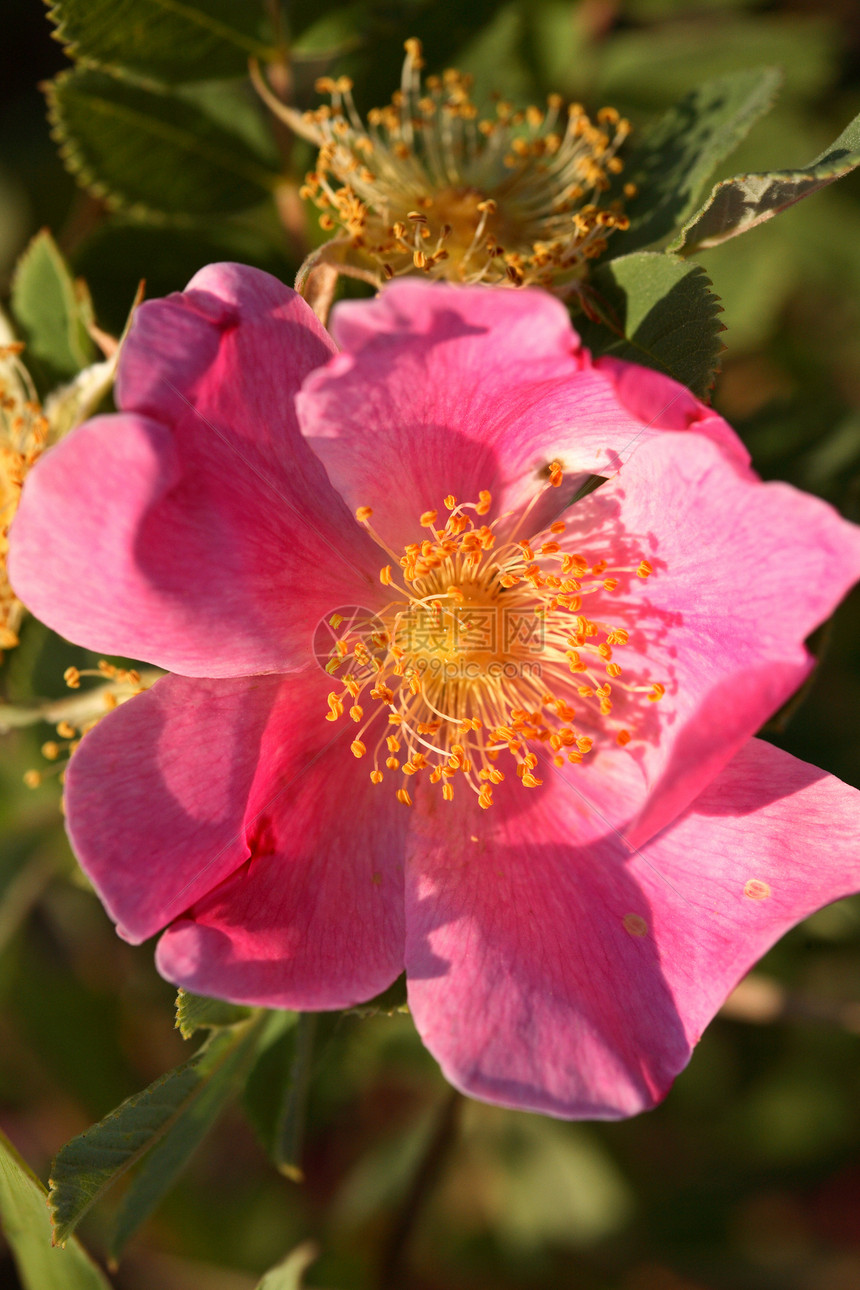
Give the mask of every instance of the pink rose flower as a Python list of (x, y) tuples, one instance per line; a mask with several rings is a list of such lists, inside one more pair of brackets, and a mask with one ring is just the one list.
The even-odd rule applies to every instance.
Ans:
[[(336, 1009), (371, 998), (407, 970), (411, 1015), (451, 1083), (485, 1100), (566, 1117), (619, 1117), (654, 1105), (686, 1062), (702, 1030), (744, 972), (791, 924), (860, 885), (860, 793), (752, 736), (813, 667), (803, 642), (860, 574), (860, 533), (820, 500), (757, 478), (731, 428), (681, 386), (651, 371), (583, 351), (561, 304), (546, 294), (397, 281), (375, 300), (338, 306), (332, 340), (299, 297), (268, 275), (234, 264), (202, 270), (183, 293), (142, 305), (120, 361), (116, 415), (93, 418), (46, 455), (29, 477), (12, 534), (11, 575), (16, 591), (38, 617), (81, 646), (149, 661), (173, 673), (108, 716), (86, 736), (67, 770), (67, 813), (72, 846), (124, 937), (136, 943), (164, 929), (156, 957), (163, 976), (194, 991), (273, 1008)], [(582, 483), (597, 474), (607, 481), (577, 501)]]

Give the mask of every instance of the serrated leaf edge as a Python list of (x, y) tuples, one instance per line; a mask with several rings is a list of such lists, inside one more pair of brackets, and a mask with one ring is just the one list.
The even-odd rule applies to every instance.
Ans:
[[(86, 1203), (72, 1219), (64, 1222), (58, 1218), (59, 1205), (56, 1198), (60, 1185), (53, 1176), (63, 1151), (73, 1143), (79, 1143), (107, 1123), (117, 1118), (128, 1105), (140, 1100), (146, 1094), (158, 1089), (179, 1074), (199, 1063), (212, 1043), (221, 1036), (211, 1035), (188, 1060), (158, 1078), (144, 1089), (126, 1099), (94, 1125), (66, 1143), (53, 1162), (48, 1184), (48, 1203), (53, 1231), (52, 1244), (62, 1246), (73, 1233), (84, 1217), (109, 1189), (162, 1139), (203, 1089), (207, 1081), (201, 1080), (193, 1086), (182, 1102), (147, 1141), (118, 1166), (88, 1198)], [(215, 1073), (222, 1066), (253, 1025), (260, 1025), (263, 1019), (258, 1014), (234, 1028), (235, 1043), (225, 1049), (214, 1068)]]
[[(725, 312), (721, 299), (713, 289), (713, 283), (703, 266), (686, 260), (682, 257), (667, 251), (659, 252), (641, 249), (631, 252), (630, 256), (664, 259), (689, 269), (689, 275), (706, 286), (710, 306), (707, 321), (713, 324), (712, 336), (715, 341), (720, 333), (727, 330), (726, 325), (718, 320), (718, 314)], [(692, 391), (697, 397), (706, 399), (714, 387), (722, 368), (720, 356), (728, 347), (722, 342), (708, 365), (706, 382), (702, 387), (702, 395)], [(666, 365), (658, 355), (653, 355), (644, 347), (636, 345), (634, 340), (621, 330), (616, 335), (636, 350), (659, 364), (664, 374), (674, 380), (680, 379)], [(605, 318), (599, 321), (610, 331), (614, 330)], [(617, 257), (612, 261), (605, 261), (607, 267), (626, 257)]]
[[(52, 80), (40, 86), (46, 97), (51, 138), (57, 144), (60, 158), (79, 184), (113, 211), (122, 212), (132, 217), (164, 225), (193, 226), (200, 216), (194, 213), (168, 212), (140, 201), (129, 201), (98, 177), (92, 167), (83, 156), (78, 145), (63, 119), (57, 93), (79, 71), (99, 70), (118, 81), (166, 99), (173, 97), (170, 90), (157, 82), (132, 79), (108, 67), (94, 63), (82, 63), (77, 67), (65, 70)], [(227, 165), (206, 147), (197, 147), (198, 154), (223, 169), (231, 170), (241, 178), (258, 184), (261, 188), (260, 201), (264, 200), (266, 191), (273, 193), (281, 181), (280, 176), (252, 165), (244, 173), (234, 166)], [(129, 115), (141, 116), (132, 109), (127, 111)], [(229, 217), (221, 212), (221, 218)]]
[(820, 180), (820, 188), (845, 176), (860, 165), (860, 152), (847, 152), (842, 163), (821, 171), (815, 161), (804, 167), (782, 170), (746, 172), (719, 181), (713, 187), (707, 199), (690, 217), (680, 229), (666, 250), (682, 259), (697, 252), (713, 248), (768, 221), (818, 190), (800, 194), (783, 204), (765, 212), (759, 218), (716, 240), (686, 243), (687, 235), (712, 207), (720, 193), (734, 185), (756, 179), (783, 182), (799, 181), (805, 178)]
[[(234, 30), (214, 19), (200, 20), (199, 13), (176, 0), (150, 0), (166, 10), (180, 16), (243, 51), (249, 56), (268, 61), (277, 56), (278, 52), (274, 47), (240, 37)], [(65, 52), (73, 59), (91, 66), (97, 66), (106, 70), (122, 71), (122, 65), (93, 60), (86, 52), (81, 51), (80, 42), (69, 37), (64, 30), (65, 21), (61, 13), (63, 0), (44, 0), (48, 11), (46, 15), (55, 28), (50, 35), (64, 46)]]
[[(709, 176), (720, 162), (732, 154), (757, 122), (772, 108), (784, 81), (784, 71), (775, 65), (762, 64), (753, 68), (739, 69), (739, 71), (755, 71), (769, 81), (765, 94), (758, 103), (740, 108), (729, 121), (724, 122), (720, 130), (715, 133), (707, 150), (715, 155), (708, 171), (703, 171), (697, 186), (695, 196), (691, 196), (688, 205), (692, 207), (704, 190)], [(670, 232), (628, 252), (624, 250), (623, 239), (619, 239), (617, 254), (612, 242), (613, 252), (606, 259), (615, 259), (627, 254), (635, 254), (656, 249), (666, 242), (664, 249), (671, 252), (675, 244), (667, 241), (674, 235)], [(643, 128), (647, 140), (647, 128), (655, 128), (697, 91), (691, 90), (675, 104)], [(698, 89), (705, 89), (731, 79), (738, 74), (729, 72), (704, 82)], [(715, 148), (713, 141), (717, 137), (723, 141)], [(632, 223), (631, 233), (637, 226)], [(756, 88), (761, 90), (761, 80)]]
[[(89, 357), (78, 352), (74, 331), (73, 319), (76, 312), (89, 310), (91, 316), (92, 307), (88, 290), (82, 280), (75, 280), (49, 228), (43, 225), (32, 237), (17, 260), (13, 270), (10, 286), (10, 300), (14, 301), (21, 274), (30, 255), (35, 251), (37, 243), (44, 243), (57, 273), (57, 278), (60, 283), (69, 326), (66, 337), (71, 357), (83, 368), (91, 361)], [(13, 306), (12, 312), (21, 333), (21, 322)], [(79, 287), (85, 293), (83, 299), (78, 294)]]
[[(202, 1021), (190, 1026), (183, 1022), (181, 1011), (183, 999), (190, 997), (198, 997), (180, 987), (177, 992), (175, 1003), (175, 1026), (184, 1040), (188, 1040), (199, 1030), (206, 1030), (213, 1031), (232, 1028), (249, 1019), (252, 1015), (252, 1011), (249, 1007), (233, 1021), (226, 1022), (212, 1021)], [(228, 1007), (242, 1008), (244, 1005), (235, 1005), (227, 1003)], [(214, 999), (210, 1001), (217, 1004), (224, 1001)]]

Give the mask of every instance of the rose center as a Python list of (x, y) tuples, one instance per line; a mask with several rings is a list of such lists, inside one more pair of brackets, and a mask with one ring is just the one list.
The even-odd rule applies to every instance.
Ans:
[[(373, 620), (352, 622), (338, 639), (327, 669), (344, 687), (328, 694), (329, 721), (348, 715), (359, 728), (350, 746), (355, 757), (372, 759), (371, 781), (380, 784), (389, 772), (396, 776), (398, 800), (411, 805), (410, 779), (423, 774), (451, 801), (458, 780), (475, 792), (482, 808), (492, 805), (492, 788), (514, 772), (526, 789), (540, 786), (538, 750), (545, 748), (557, 766), (579, 763), (593, 746), (595, 729), (611, 730), (617, 744), (629, 743), (631, 731), (613, 724), (613, 685), (659, 700), (664, 687), (625, 682), (613, 650), (628, 643), (628, 631), (582, 611), (589, 598), (616, 591), (620, 575), (646, 578), (653, 572), (648, 562), (609, 571), (606, 560), (593, 561), (568, 546), (565, 521), (556, 521), (528, 541), (515, 536), (529, 513), (485, 523), (493, 499), (483, 490), (476, 502), (458, 504), (453, 496), (446, 497), (444, 521), (434, 509), (421, 514), (420, 525), (428, 535), (396, 556), (372, 529), (370, 507), (360, 507), (355, 516), (395, 561), (380, 568), (380, 582), (391, 591), (391, 600)], [(548, 467), (551, 487), (562, 483), (560, 463)], [(337, 631), (344, 622), (336, 614), (329, 622)], [(496, 537), (503, 520), (506, 537)]]

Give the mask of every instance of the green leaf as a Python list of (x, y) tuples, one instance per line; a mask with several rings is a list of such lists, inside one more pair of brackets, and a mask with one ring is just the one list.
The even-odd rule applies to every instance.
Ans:
[(271, 130), (269, 121), (258, 94), (249, 82), (222, 81), (174, 86), (172, 92), (181, 100), (200, 112), (215, 125), (221, 127), (243, 148), (245, 156), (261, 164), (268, 174), (281, 171), (280, 154)]
[(32, 240), (20, 258), (14, 272), (11, 295), (11, 308), (22, 337), (27, 346), (27, 365), (41, 372), (48, 385), (73, 376), (94, 359), (95, 347), (86, 327), (93, 322), (92, 308), (88, 293), (83, 283), (76, 283), (50, 232), (44, 228)]
[(245, 75), (250, 56), (265, 59), (273, 54), (258, 0), (165, 0), (56, 0), (48, 14), (72, 57), (127, 70), (164, 81), (177, 82)]
[(219, 124), (200, 106), (167, 91), (136, 85), (96, 69), (82, 68), (61, 74), (48, 88), (49, 114), (64, 160), (80, 182), (113, 207), (125, 207), (139, 215), (208, 215), (238, 211), (259, 203), (274, 188), (277, 175), (255, 156), (245, 141)]
[(273, 1162), (277, 1162), (277, 1147), (284, 1105), (285, 1089), (289, 1082), (296, 1051), (296, 1033), (297, 1013), (277, 1010), (269, 1013), (267, 1025), (258, 1047), (258, 1057), (243, 1089), (243, 1107), (265, 1150)]
[(92, 1206), (130, 1167), (143, 1160), (143, 1167), (127, 1191), (116, 1220), (112, 1246), (115, 1254), (138, 1225), (148, 1216), (236, 1092), (254, 1056), (265, 1014), (239, 1026), (215, 1034), (188, 1061), (124, 1102), (100, 1122), (65, 1145), (58, 1154), (52, 1170), (50, 1198), (56, 1240), (65, 1240)]
[(701, 267), (662, 253), (639, 252), (601, 264), (592, 274), (584, 291), (583, 304), (591, 316), (575, 321), (585, 344), (597, 354), (606, 354), (639, 363), (666, 374), (688, 386), (699, 397), (706, 396), (718, 371), (721, 348), (718, 298), (710, 291), (711, 282)]
[(51, 1224), (45, 1189), (21, 1158), (4, 1135), (0, 1132), (0, 1224), (13, 1254), (24, 1290), (110, 1290), (110, 1283), (74, 1237), (65, 1247), (52, 1246)]
[(252, 1062), (262, 1023), (259, 1019), (239, 1043), (232, 1031), (222, 1035), (224, 1051), (219, 1065), (202, 1086), (193, 1104), (185, 1109), (145, 1157), (127, 1190), (114, 1220), (110, 1243), (111, 1258), (117, 1260), (127, 1241), (153, 1211), (225, 1109), (238, 1093), (242, 1081)]
[(707, 82), (687, 94), (684, 99), (637, 136), (625, 157), (624, 183), (635, 182), (639, 193), (624, 204), (631, 223), (630, 229), (616, 241), (625, 254), (653, 244), (671, 235), (695, 208), (703, 186), (719, 162), (745, 137), (754, 122), (771, 107), (782, 76), (776, 68), (747, 69)]
[(806, 167), (801, 169), (747, 174), (724, 180), (715, 186), (703, 207), (687, 222), (670, 249), (687, 254), (697, 250), (715, 246), (768, 220), (783, 210), (847, 174), (860, 165), (860, 114), (851, 122), (835, 141)]
[(196, 1030), (203, 1028), (217, 1029), (235, 1026), (251, 1016), (251, 1009), (240, 1005), (235, 1005), (221, 1000), (203, 997), (180, 989), (177, 994), (176, 1005), (176, 1026), (184, 1040), (190, 1038)]
[(255, 1290), (302, 1290), (304, 1272), (317, 1259), (319, 1251), (312, 1242), (304, 1242), (294, 1250), (280, 1263), (264, 1275)]
[(754, 67), (763, 63), (781, 68), (786, 77), (786, 95), (814, 100), (831, 86), (839, 55), (838, 28), (824, 13), (816, 17), (778, 13), (710, 13), (707, 18), (685, 6), (687, 12), (675, 15), (671, 21), (616, 27), (611, 36), (593, 47), (592, 102), (596, 98), (621, 106), (652, 109), (676, 102), (693, 86), (736, 71), (741, 63)]
[(296, 1020), (294, 1054), (275, 1130), (273, 1161), (281, 1173), (295, 1182), (304, 1181), (301, 1160), (304, 1137), (308, 1095), (310, 1086), (317, 1022), (317, 1013), (298, 1013)]
[(362, 40), (356, 21), (355, 6), (340, 6), (323, 15), (306, 27), (291, 44), (290, 52), (291, 62), (306, 62), (312, 60), (326, 60), (361, 47)]

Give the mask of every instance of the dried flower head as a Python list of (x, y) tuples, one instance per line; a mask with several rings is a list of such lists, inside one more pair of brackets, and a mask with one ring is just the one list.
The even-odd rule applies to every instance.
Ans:
[(602, 108), (593, 124), (580, 104), (571, 104), (564, 113), (561, 97), (551, 94), (545, 110), (534, 105), (518, 111), (504, 98), (496, 99), (494, 116), (482, 117), (470, 96), (471, 78), (453, 69), (421, 81), (423, 62), (420, 41), (408, 40), (401, 84), (389, 105), (369, 111), (366, 126), (354, 106), (349, 78), (321, 78), (316, 87), (331, 97), (331, 103), (301, 115), (281, 105), (256, 74), (256, 84), (273, 110), (320, 149), (315, 169), (308, 174), (300, 193), (321, 208), (320, 224), (328, 231), (342, 230), (351, 248), (368, 258), (382, 278), (412, 273), (470, 283), (558, 286), (582, 276), (587, 262), (605, 251), (609, 233), (629, 226), (617, 200), (602, 208), (598, 202), (623, 164), (618, 152), (631, 127), (613, 107)]

